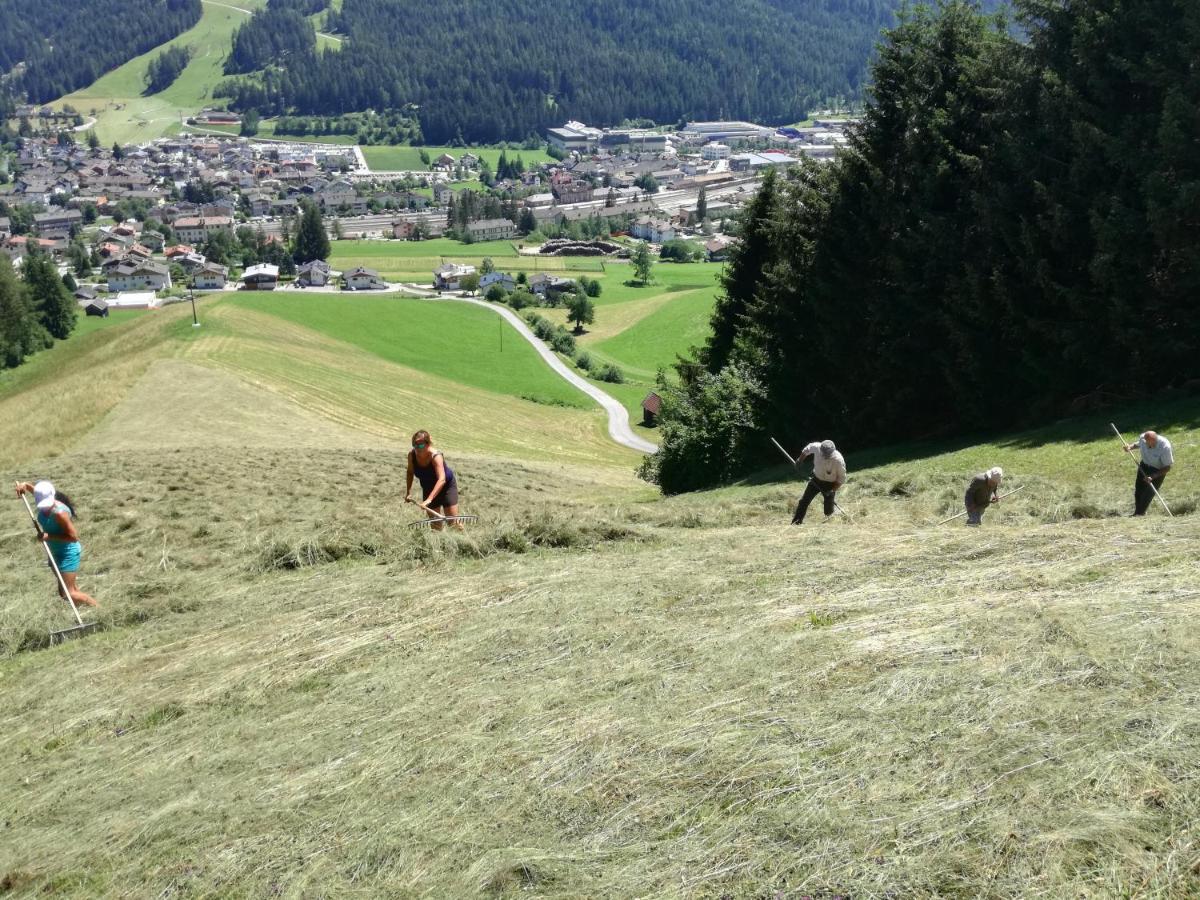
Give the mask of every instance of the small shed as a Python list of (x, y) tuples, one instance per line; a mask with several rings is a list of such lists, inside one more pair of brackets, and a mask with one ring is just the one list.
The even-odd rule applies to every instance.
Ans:
[(84, 307), (86, 316), (105, 317), (109, 317), (109, 304), (103, 299), (96, 298), (88, 302)]
[(649, 392), (642, 402), (643, 416), (643, 425), (652, 427), (656, 425), (657, 418), (661, 410), (662, 401), (659, 395), (654, 392)]

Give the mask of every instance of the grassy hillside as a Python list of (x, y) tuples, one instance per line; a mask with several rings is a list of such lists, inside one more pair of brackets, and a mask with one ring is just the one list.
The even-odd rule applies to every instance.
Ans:
[[(602, 385), (624, 403), (636, 422), (641, 418), (641, 401), (654, 386), (657, 372), (661, 368), (669, 369), (677, 359), (704, 342), (719, 286), (717, 279), (723, 267), (712, 263), (659, 264), (653, 268), (653, 281), (647, 285), (633, 284), (630, 266), (610, 265), (600, 279), (603, 293), (596, 301), (596, 320), (576, 342), (599, 362), (616, 364), (627, 378), (624, 385)], [(546, 315), (567, 325), (566, 310), (549, 310)]]
[[(200, 309), (202, 328), (192, 330), (190, 309), (178, 306), (148, 314), (126, 324), (72, 337), (17, 369), (0, 374), (0, 413), (27, 426), (0, 433), (0, 466), (70, 451), (113, 416), (135, 386), (157, 382), (151, 370), (164, 360), (178, 359), (227, 372), (265, 394), (292, 401), (337, 423), (390, 444), (403, 443), (419, 427), (427, 428), (450, 445), (473, 452), (556, 461), (571, 460), (628, 469), (638, 457), (608, 441), (602, 414), (595, 407), (580, 408), (576, 395), (555, 378), (529, 364), (533, 353), (510, 331), (499, 352), (499, 323), (481, 310), (477, 317), (456, 306), (393, 298), (394, 312), (371, 316), (361, 312), (383, 298), (365, 298), (352, 311), (343, 296), (296, 296), (292, 312), (280, 308), (282, 297), (206, 299)], [(158, 402), (145, 421), (127, 425), (134, 441), (145, 432), (161, 442), (179, 430), (174, 411), (189, 383), (183, 378), (171, 390), (157, 392)], [(482, 343), (457, 357), (442, 348), (456, 330), (473, 340), (482, 335)], [(478, 359), (490, 360), (491, 378), (486, 389), (470, 383)], [(442, 356), (425, 362), (417, 333), (421, 331)], [(328, 316), (321, 308), (326, 301), (338, 313)]]
[[(0, 449), (4, 478), (50, 475), (77, 497), (86, 549), (82, 584), (100, 597), (106, 632), (42, 651), (46, 627), (64, 622), (15, 501), (0, 539), (1, 798), (0, 881), (13, 896), (804, 896), (1185, 897), (1200, 891), (1195, 842), (1197, 697), (1194, 567), (1200, 406), (1188, 401), (1114, 413), (1128, 430), (1155, 425), (1174, 439), (1180, 465), (1166, 486), (1182, 517), (1128, 520), (1131, 467), (1097, 418), (974, 447), (904, 447), (868, 455), (846, 448), (853, 477), (840, 500), (855, 519), (784, 526), (800, 485), (788, 479), (661, 501), (629, 475), (628, 455), (552, 446), (588, 415), (461, 387), (444, 408), (410, 386), (437, 379), (266, 310), (277, 298), (205, 303), (201, 330), (171, 309), (68, 341), (0, 383), (0, 411), (25, 429)], [(427, 422), (461, 474), (464, 505), (482, 519), (463, 536), (414, 531), (400, 502), (406, 430)], [(956, 508), (969, 473), (997, 463), (1028, 490), (989, 513), (981, 530), (930, 524)], [(126, 385), (101, 419), (91, 419), (80, 378), (98, 405)], [(61, 417), (32, 416), (54, 396)]]
[(590, 409), (592, 401), (552, 373), (529, 344), (488, 311), (460, 304), (407, 299), (393, 295), (348, 297), (344, 294), (289, 296), (275, 294), (268, 296), (243, 296), (231, 301), (238, 306), (279, 317), (366, 350), (386, 360), (473, 387), (520, 397), (536, 397), (541, 402)]
[[(233, 32), (246, 20), (252, 10), (265, 5), (265, 0), (231, 0), (227, 3), (203, 0), (204, 12), (198, 24), (166, 44), (132, 60), (103, 76), (90, 86), (65, 97), (59, 102), (72, 104), (84, 114), (97, 116), (96, 130), (104, 144), (138, 142), (179, 133), (182, 117), (193, 114), (212, 102), (212, 90), (224, 77), (222, 69), (230, 47)], [(148, 97), (142, 96), (145, 86), (144, 78), (148, 62), (170, 45), (190, 47), (194, 55), (181, 76), (166, 90)]]

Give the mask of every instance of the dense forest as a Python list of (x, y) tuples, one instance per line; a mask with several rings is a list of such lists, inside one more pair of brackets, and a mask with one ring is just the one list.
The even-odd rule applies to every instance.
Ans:
[(18, 64), (25, 63), (9, 86), (16, 95), (24, 94), (29, 102), (44, 103), (93, 83), (100, 75), (170, 40), (198, 22), (202, 12), (201, 0), (88, 0), (86, 5), (77, 0), (0, 0), (0, 72), (10, 73)]
[(315, 32), (311, 23), (301, 11), (273, 4), (254, 14), (248, 22), (237, 29), (232, 40), (232, 50), (225, 64), (225, 72), (229, 74), (251, 72), (273, 65), (283, 70), (304, 65), (313, 57), (316, 47)]
[(1200, 8), (1193, 0), (1160, 0), (1153, 8), (1114, 0), (1016, 0), (1019, 27), (981, 16), (971, 5), (957, 0), (932, 11), (916, 7), (889, 34), (873, 65), (870, 103), (851, 147), (835, 165), (803, 165), (765, 183), (743, 222), (743, 239), (727, 267), (709, 341), (679, 367), (684, 387), (663, 384), (662, 446), (643, 472), (670, 493), (736, 478), (774, 459), (769, 434), (798, 444), (830, 436), (846, 447), (992, 431), (1197, 386), (1200, 276)]
[(481, 142), (520, 139), (571, 118), (607, 126), (635, 116), (670, 124), (684, 118), (746, 117), (767, 123), (791, 123), (827, 99), (859, 97), (868, 60), (881, 28), (892, 23), (898, 0), (738, 0), (735, 15), (702, 0), (660, 0), (596, 3), (591, 0), (460, 0), (439, 5), (435, 14), (420, 0), (345, 0), (340, 10), (329, 10), (326, 27), (348, 37), (340, 50), (321, 53), (311, 48), (311, 33), (298, 35), (299, 14), (283, 3), (258, 14), (237, 36), (230, 71), (247, 71), (271, 64), (264, 73), (245, 76), (220, 88), (236, 107), (271, 114), (337, 115), (356, 110), (414, 109), (426, 140), (437, 144), (459, 138)]

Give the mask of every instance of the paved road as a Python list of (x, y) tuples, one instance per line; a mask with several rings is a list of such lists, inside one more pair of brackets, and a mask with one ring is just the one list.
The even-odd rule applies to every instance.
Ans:
[(565, 364), (554, 352), (535, 336), (524, 321), (508, 307), (466, 297), (445, 295), (440, 297), (422, 286), (414, 285), (404, 285), (404, 289), (428, 299), (440, 299), (472, 304), (489, 310), (503, 317), (530, 343), (549, 366), (567, 382), (578, 388), (599, 403), (608, 416), (608, 431), (611, 438), (619, 444), (644, 453), (652, 453), (658, 450), (657, 445), (635, 434), (631, 427), (628, 412), (618, 400), (581, 377)]

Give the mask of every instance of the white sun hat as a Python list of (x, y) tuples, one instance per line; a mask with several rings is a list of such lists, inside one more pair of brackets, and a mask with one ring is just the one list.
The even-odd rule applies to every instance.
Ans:
[(55, 488), (51, 482), (44, 480), (36, 483), (34, 487), (34, 493), (37, 509), (46, 510), (50, 508), (54, 505), (56, 497)]

